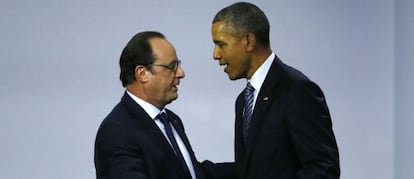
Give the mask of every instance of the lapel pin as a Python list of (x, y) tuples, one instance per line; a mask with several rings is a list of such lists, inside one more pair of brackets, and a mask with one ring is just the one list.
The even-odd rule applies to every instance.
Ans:
[(269, 100), (269, 97), (264, 97), (263, 100), (265, 101)]

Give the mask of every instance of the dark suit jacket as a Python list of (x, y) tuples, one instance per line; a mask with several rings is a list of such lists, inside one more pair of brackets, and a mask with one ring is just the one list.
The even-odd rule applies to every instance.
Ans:
[[(119, 104), (116, 105), (112, 111), (103, 121), (97, 133), (95, 145), (95, 161), (97, 179), (188, 179), (192, 176), (182, 168), (179, 161), (169, 143), (155, 123), (139, 105), (125, 92)], [(204, 175), (201, 170), (188, 140), (185, 134), (183, 125), (179, 117), (169, 110), (166, 110), (169, 117), (172, 121), (173, 126), (180, 136), (187, 148), (193, 162), (194, 168), (198, 179), (204, 179)]]
[(242, 134), (243, 91), (238, 97), (236, 101), (235, 146), (235, 155), (237, 172), (240, 179), (334, 179), (339, 178), (340, 173), (338, 147), (332, 129), (332, 123), (326, 102), (323, 93), (319, 87), (300, 72), (284, 64), (276, 57), (258, 94), (249, 131), (248, 141), (247, 145), (244, 144)]

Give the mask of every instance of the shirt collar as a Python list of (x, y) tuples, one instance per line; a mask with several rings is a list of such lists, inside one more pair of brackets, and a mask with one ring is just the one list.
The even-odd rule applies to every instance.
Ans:
[(260, 67), (255, 72), (250, 80), (248, 80), (255, 89), (255, 90), (257, 93), (260, 89), (270, 68), (272, 63), (275, 57), (275, 53), (274, 55), (273, 51), (270, 55)]
[(157, 115), (161, 112), (165, 112), (165, 109), (160, 110), (160, 109), (155, 106), (151, 104), (146, 101), (145, 101), (134, 95), (127, 90), (127, 94), (137, 103), (141, 106), (148, 115), (153, 119), (155, 119)]

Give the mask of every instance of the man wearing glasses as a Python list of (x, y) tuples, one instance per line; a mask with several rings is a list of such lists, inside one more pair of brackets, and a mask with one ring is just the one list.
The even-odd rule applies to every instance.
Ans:
[(126, 89), (125, 93), (120, 101), (103, 121), (98, 130), (95, 143), (95, 162), (97, 179), (151, 178), (162, 179), (201, 179), (205, 178), (200, 165), (197, 161), (191, 147), (188, 139), (185, 134), (183, 125), (179, 117), (171, 111), (164, 107), (177, 98), (178, 85), (185, 74), (181, 67), (174, 48), (161, 33), (145, 31), (137, 34), (127, 44), (120, 57), (120, 66), (121, 70), (120, 77), (122, 84)]

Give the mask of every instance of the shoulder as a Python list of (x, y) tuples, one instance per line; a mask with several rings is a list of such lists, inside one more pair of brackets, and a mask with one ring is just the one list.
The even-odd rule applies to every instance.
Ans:
[(283, 94), (283, 98), (290, 100), (295, 99), (300, 99), (305, 96), (322, 97), (324, 96), (320, 87), (313, 81), (301, 71), (295, 68), (284, 63), (278, 59), (275, 59), (271, 69), (268, 74), (267, 79), (268, 86), (274, 86), (271, 88), (279, 93)]
[(100, 125), (98, 129), (97, 135), (102, 137), (119, 138), (128, 137), (129, 135), (133, 135), (138, 132), (140, 128), (142, 128), (143, 123), (141, 119), (144, 119), (146, 116), (140, 112), (132, 111), (126, 105), (123, 101), (119, 102), (103, 120)]
[(285, 86), (289, 86), (296, 89), (296, 88), (301, 89), (309, 89), (307, 88), (320, 90), (319, 86), (306, 75), (301, 71), (296, 68), (295, 68), (280, 61), (278, 61), (279, 69), (278, 73), (280, 73), (280, 81), (282, 81)]

